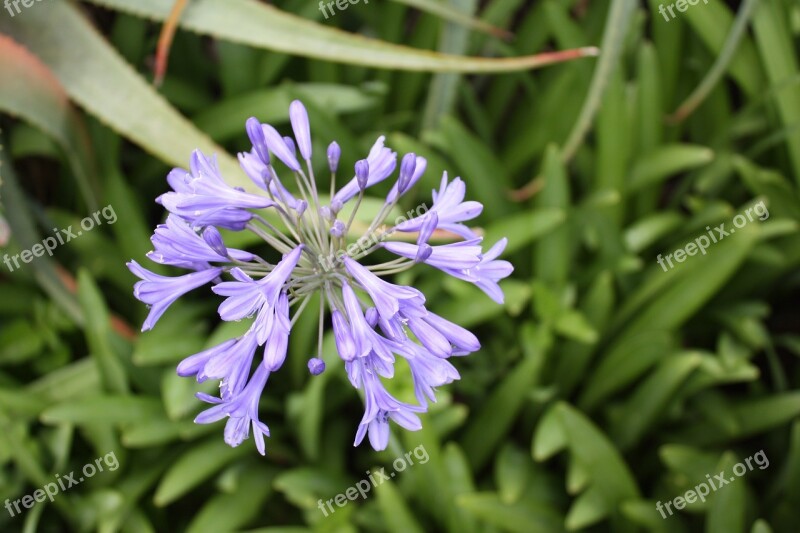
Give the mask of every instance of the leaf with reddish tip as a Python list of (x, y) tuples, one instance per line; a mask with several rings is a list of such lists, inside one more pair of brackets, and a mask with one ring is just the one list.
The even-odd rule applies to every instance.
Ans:
[(4, 35), (0, 35), (0, 72), (4, 72), (0, 79), (0, 110), (31, 123), (57, 142), (63, 150), (78, 181), (79, 187), (89, 208), (94, 209), (98, 208), (93, 169), (90, 162), (89, 139), (79, 116), (71, 105), (64, 88), (49, 68), (27, 49), (19, 43)]

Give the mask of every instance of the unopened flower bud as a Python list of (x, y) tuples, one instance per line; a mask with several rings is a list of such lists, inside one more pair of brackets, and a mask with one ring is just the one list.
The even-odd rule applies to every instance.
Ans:
[(337, 142), (333, 140), (330, 144), (327, 150), (327, 157), (331, 173), (336, 173), (341, 155), (341, 149)]
[(339, 220), (336, 220), (330, 230), (330, 234), (335, 237), (339, 238), (343, 236), (345, 231), (345, 226), (343, 222)]
[(304, 160), (310, 160), (312, 153), (312, 147), (309, 120), (306, 108), (299, 100), (294, 100), (290, 105), (290, 120), (301, 155)]
[(324, 372), (326, 366), (324, 361), (319, 358), (311, 358), (308, 362), (308, 366), (309, 372), (313, 375), (318, 375)]
[(223, 257), (227, 257), (228, 255), (227, 249), (219, 232), (214, 226), (207, 226), (202, 233), (203, 240), (218, 254)]
[(255, 149), (257, 154), (264, 164), (269, 165), (270, 163), (270, 156), (262, 126), (256, 117), (251, 117), (246, 122), (246, 130), (249, 138)]
[(415, 170), (417, 157), (414, 153), (408, 153), (403, 158), (401, 162), (400, 172), (397, 184), (398, 194), (401, 195), (405, 193), (411, 183), (411, 180)]
[(431, 255), (433, 251), (432, 247), (427, 244), (422, 244), (418, 249), (417, 254), (414, 260), (416, 263), (425, 262)]
[(288, 136), (284, 136), (283, 139), (286, 145), (290, 151), (291, 152), (296, 155), (297, 150), (296, 147), (294, 140), (290, 137)]
[(367, 186), (369, 174), (369, 163), (365, 160), (359, 160), (355, 165), (355, 171), (358, 185), (360, 190), (364, 190)]

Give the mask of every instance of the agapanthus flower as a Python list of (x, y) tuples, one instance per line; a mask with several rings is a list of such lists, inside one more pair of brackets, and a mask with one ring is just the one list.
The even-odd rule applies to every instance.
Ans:
[[(422, 263), (477, 286), (499, 303), (504, 298), (498, 282), (512, 273), (512, 264), (497, 258), (506, 246), (505, 238), (483, 254), (482, 238), (463, 223), (480, 215), (482, 204), (465, 200), (466, 188), (460, 178), (449, 181), (446, 172), (427, 212), (392, 225), (385, 222), (401, 198), (424, 174), (428, 161), (410, 152), (400, 159), (398, 175), (379, 212), (362, 236), (354, 235), (354, 221), (367, 189), (389, 178), (397, 167), (397, 154), (385, 145), (385, 137), (380, 136), (343, 186), (336, 189), (342, 151), (337, 142), (331, 142), (324, 155), (331, 174), (330, 197), (323, 195), (313, 173), (311, 127), (304, 104), (294, 100), (289, 113), (294, 137), (284, 137), (272, 126), (250, 117), (244, 126), (253, 148), (239, 155), (240, 166), (257, 187), (255, 194), (226, 184), (214, 159), (195, 151), (190, 160), (190, 170), (174, 169), (166, 178), (172, 190), (156, 199), (170, 214), (152, 238), (154, 250), (147, 254), (152, 261), (190, 271), (178, 277), (158, 276), (133, 261), (127, 265), (141, 280), (135, 284), (134, 295), (151, 308), (142, 330), (151, 329), (171, 304), (186, 293), (210, 283), (212, 293), (223, 298), (217, 310), (222, 321), (250, 320), (246, 333), (185, 358), (177, 367), (179, 376), (219, 380), (219, 397), (198, 392), (198, 399), (213, 405), (194, 420), (202, 425), (228, 417), (223, 438), (230, 446), (237, 446), (253, 432), (257, 448), (263, 456), (269, 428), (258, 419), (259, 403), (270, 374), (280, 370), (286, 358), (292, 327), (315, 293), (320, 295), (318, 352), (306, 362), (312, 377), (325, 371), (322, 346), (326, 317), (330, 317), (336, 349), (353, 387), (362, 391), (366, 410), (355, 432), (355, 446), (367, 436), (374, 450), (387, 448), (391, 421), (411, 431), (421, 429), (419, 414), (427, 411), (429, 401), (436, 402), (435, 389), (461, 377), (448, 358), (467, 355), (480, 349), (480, 342), (471, 332), (428, 310), (425, 297), (418, 289), (393, 283), (388, 277)], [(388, 393), (383, 380), (393, 379), (397, 356), (409, 362), (417, 404), (404, 403)], [(220, 230), (253, 232), (275, 251), (270, 261), (252, 253), (227, 246)], [(378, 264), (364, 262), (367, 256), (381, 249), (398, 257)], [(435, 232), (452, 236), (457, 242), (431, 244)], [(280, 178), (275, 162), (289, 168), (292, 184)], [(415, 233), (411, 241), (396, 239), (403, 234)]]

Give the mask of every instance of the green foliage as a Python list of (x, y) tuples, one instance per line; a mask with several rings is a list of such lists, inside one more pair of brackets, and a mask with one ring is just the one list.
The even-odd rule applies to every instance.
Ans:
[[(272, 5), (254, 0), (190, 0), (177, 28), (164, 85), (152, 87), (149, 64), (171, 2), (151, 0), (39, 1), (14, 17), (0, 11), (0, 257), (12, 257), (106, 205), (113, 205), (119, 219), (12, 270), (0, 262), (0, 502), (17, 499), (113, 451), (119, 464), (14, 517), (0, 509), (0, 531), (257, 531), (266, 533), (343, 531), (556, 532), (569, 530), (737, 533), (795, 532), (800, 519), (800, 334), (794, 299), (800, 284), (800, 65), (800, 6), (795, 0), (742, 1), (739, 13), (720, 0), (701, 2), (667, 22), (658, 10), (663, 1), (499, 0), (407, 0), (360, 2), (326, 21), (313, 1), (289, 0)], [(504, 284), (506, 304), (496, 306), (475, 288), (421, 267), (413, 279), (437, 313), (476, 332), (484, 348), (455, 362), (462, 380), (444, 388), (418, 432), (393, 431), (387, 452), (351, 447), (362, 405), (346, 376), (330, 335), (324, 338), (325, 374), (311, 378), (305, 368), (316, 318), (304, 316), (295, 327), (286, 364), (267, 386), (260, 410), (272, 433), (263, 459), (250, 438), (235, 449), (223, 443), (222, 424), (194, 425), (201, 403), (192, 393), (213, 393), (218, 384), (178, 378), (174, 367), (182, 358), (237, 334), (247, 323), (218, 323), (213, 302), (199, 297), (175, 304), (152, 331), (138, 332), (146, 310), (132, 295), (133, 278), (123, 264), (149, 250), (149, 232), (164, 216), (153, 199), (164, 191), (169, 166), (186, 166), (192, 149), (215, 152), (229, 183), (252, 188), (232, 155), (248, 146), (243, 123), (251, 115), (285, 128), (294, 97), (307, 103), (318, 154), (335, 138), (344, 150), (340, 168), (351, 168), (380, 134), (401, 154), (412, 150), (429, 159), (428, 172), (397, 213), (428, 201), (444, 170), (465, 180), (468, 197), (486, 205), (479, 222), (489, 246), (505, 236), (515, 272)], [(770, 461), (664, 519), (657, 508), (762, 451)], [(406, 454), (416, 461), (397, 476), (325, 515), (320, 507)], [(680, 262), (674, 253), (762, 202), (769, 212)], [(580, 48), (572, 57), (593, 55), (602, 46), (599, 58), (553, 63), (542, 52)], [(414, 392), (401, 367), (392, 386), (401, 398)], [(381, 203), (367, 198), (364, 208), (374, 213)]]

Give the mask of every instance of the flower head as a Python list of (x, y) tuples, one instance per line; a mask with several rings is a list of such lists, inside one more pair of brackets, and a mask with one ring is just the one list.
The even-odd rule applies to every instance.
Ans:
[[(480, 238), (463, 223), (481, 214), (481, 203), (465, 200), (465, 184), (458, 178), (449, 182), (446, 173), (429, 212), (389, 227), (382, 224), (402, 196), (416, 184), (426, 170), (427, 160), (413, 153), (405, 154), (400, 161), (398, 176), (377, 216), (356, 243), (349, 243), (357, 210), (369, 188), (394, 174), (398, 154), (385, 146), (385, 137), (379, 137), (365, 157), (356, 163), (352, 178), (337, 190), (334, 186), (341, 156), (340, 146), (332, 141), (325, 152), (333, 194), (328, 204), (322, 198), (312, 170), (312, 138), (308, 114), (300, 101), (293, 101), (289, 113), (293, 137), (284, 137), (272, 126), (250, 117), (244, 126), (253, 148), (239, 155), (240, 165), (257, 188), (258, 194), (226, 185), (213, 158), (193, 152), (189, 171), (175, 168), (166, 178), (172, 189), (157, 199), (170, 214), (151, 239), (155, 249), (146, 255), (154, 262), (190, 271), (176, 278), (158, 275), (131, 261), (127, 266), (141, 280), (134, 285), (134, 296), (151, 307), (143, 329), (151, 329), (170, 305), (186, 293), (211, 282), (211, 292), (222, 298), (217, 311), (223, 321), (251, 320), (246, 333), (185, 358), (177, 367), (179, 376), (220, 380), (219, 397), (198, 393), (200, 400), (214, 405), (198, 415), (195, 421), (204, 425), (228, 417), (223, 437), (230, 446), (237, 446), (253, 432), (258, 451), (264, 455), (268, 427), (259, 421), (258, 406), (269, 375), (280, 370), (286, 358), (293, 325), (315, 294), (320, 294), (319, 352), (306, 363), (312, 377), (325, 371), (321, 341), (326, 315), (330, 316), (337, 351), (352, 385), (364, 392), (365, 412), (355, 434), (356, 446), (366, 437), (377, 451), (388, 445), (391, 421), (412, 432), (421, 428), (419, 416), (435, 398), (435, 388), (460, 378), (449, 357), (466, 355), (480, 349), (480, 342), (471, 332), (429, 311), (425, 297), (418, 289), (390, 282), (385, 277), (423, 263), (478, 286), (498, 303), (504, 296), (497, 282), (511, 274), (513, 266), (498, 258), (506, 243), (504, 238), (484, 254)], [(382, 380), (393, 379), (397, 356), (409, 362), (418, 405), (401, 402), (388, 392)], [(265, 258), (226, 245), (221, 229), (253, 232), (275, 251)], [(362, 260), (381, 247), (399, 257), (383, 264), (367, 264)], [(445, 230), (463, 239), (449, 244), (431, 244), (437, 230)], [(415, 242), (391, 240), (398, 232), (416, 232)], [(279, 161), (289, 169), (290, 179), (282, 179), (275, 165)], [(347, 216), (340, 216), (347, 202), (354, 205)]]

